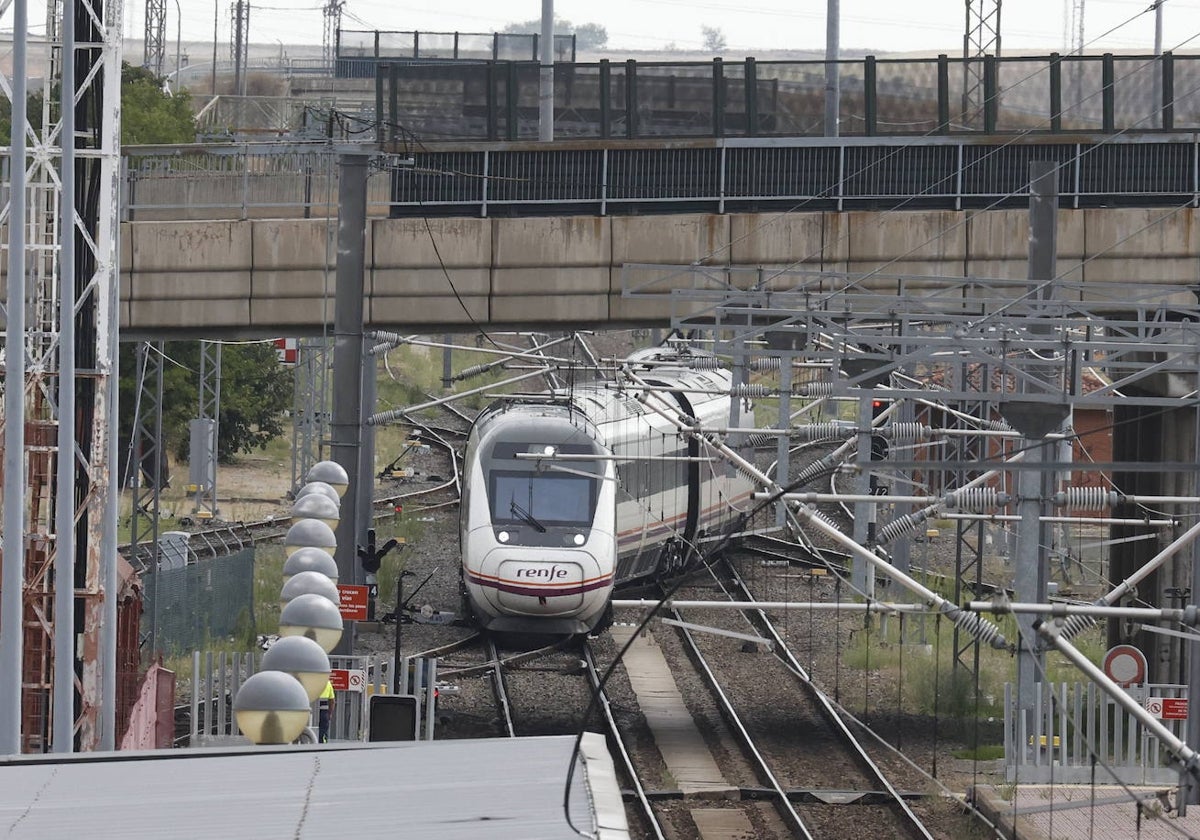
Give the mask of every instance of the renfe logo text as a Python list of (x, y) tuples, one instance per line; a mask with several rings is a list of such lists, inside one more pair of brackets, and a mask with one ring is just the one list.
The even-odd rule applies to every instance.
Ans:
[(568, 577), (568, 570), (554, 565), (549, 567), (527, 567), (518, 569), (516, 573), (517, 578), (544, 580), (550, 581)]

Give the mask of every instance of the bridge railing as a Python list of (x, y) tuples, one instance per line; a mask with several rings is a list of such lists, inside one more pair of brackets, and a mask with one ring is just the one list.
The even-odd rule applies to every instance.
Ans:
[[(555, 138), (590, 138), (860, 136), (1091, 132), (1168, 131), (1200, 129), (1200, 57), (1166, 54), (1160, 57), (1105, 55), (906, 59), (867, 57), (837, 62), (840, 99), (837, 132), (825, 124), (826, 61), (742, 61), (680, 62), (638, 61), (555, 64)], [(363, 49), (353, 75), (375, 74), (377, 112), (386, 115), (380, 139), (508, 141), (538, 138), (539, 65), (531, 61), (442, 61), (409, 59), (401, 51), (388, 54)]]
[[(122, 161), (123, 221), (277, 218), (325, 218), (337, 215), (338, 161), (328, 142), (255, 143), (126, 147)], [(386, 177), (372, 177), (368, 184), (368, 211), (373, 216), (387, 215), (390, 207), (390, 185)]]
[[(1200, 202), (1200, 138), (1190, 135), (1140, 135), (1119, 137), (952, 138), (743, 139), (542, 144), (507, 143), (434, 146), (409, 153), (410, 165), (381, 166), (368, 183), (368, 212), (373, 216), (468, 215), (602, 215), (647, 212), (748, 212), (783, 209), (824, 210), (1026, 207), (1030, 160), (1059, 162), (1058, 187), (1062, 207), (1121, 206), (1181, 206)], [(125, 220), (299, 218), (336, 216), (337, 164), (332, 145), (316, 142), (126, 148), (124, 162)]]

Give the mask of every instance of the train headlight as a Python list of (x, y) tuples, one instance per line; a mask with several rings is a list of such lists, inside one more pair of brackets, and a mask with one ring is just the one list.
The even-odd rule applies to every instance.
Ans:
[(575, 545), (581, 546), (585, 543), (586, 539), (584, 535), (580, 533), (574, 534), (573, 540)]
[(507, 531), (500, 531), (497, 536), (498, 540), (502, 543), (508, 543), (510, 536)]

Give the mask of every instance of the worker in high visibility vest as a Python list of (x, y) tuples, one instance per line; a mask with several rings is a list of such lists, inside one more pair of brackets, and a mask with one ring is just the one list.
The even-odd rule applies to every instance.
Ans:
[(330, 721), (335, 699), (335, 695), (331, 681), (327, 681), (327, 685), (323, 690), (319, 698), (318, 713), (318, 741), (326, 744), (329, 740)]

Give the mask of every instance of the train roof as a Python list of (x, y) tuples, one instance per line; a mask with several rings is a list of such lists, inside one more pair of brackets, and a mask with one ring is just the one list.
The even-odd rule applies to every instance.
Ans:
[[(132, 837), (209, 836), (226, 839), (271, 837), (372, 837), (399, 836), (509, 840), (578, 840), (565, 818), (562, 803), (566, 771), (571, 759), (574, 736), (378, 743), (340, 742), (311, 746), (202, 748), (179, 750), (6, 757), (0, 760), (0, 808), (12, 838), (85, 837), (101, 840)], [(601, 734), (586, 734), (569, 796), (572, 823), (600, 840), (629, 840), (624, 808), (613, 765)]]
[[(610, 381), (596, 380), (537, 394), (514, 394), (499, 400), (481, 414), (478, 422), (481, 427), (489, 421), (507, 414), (518, 414), (525, 418), (573, 416), (579, 423), (603, 426), (656, 413), (637, 398), (642, 390), (631, 384), (620, 386)], [(699, 412), (705, 403), (727, 399), (732, 377), (728, 370), (717, 367), (717, 358), (711, 354), (683, 349), (655, 347), (632, 354), (625, 360), (631, 371), (651, 385), (677, 390), (685, 395), (695, 411)]]

